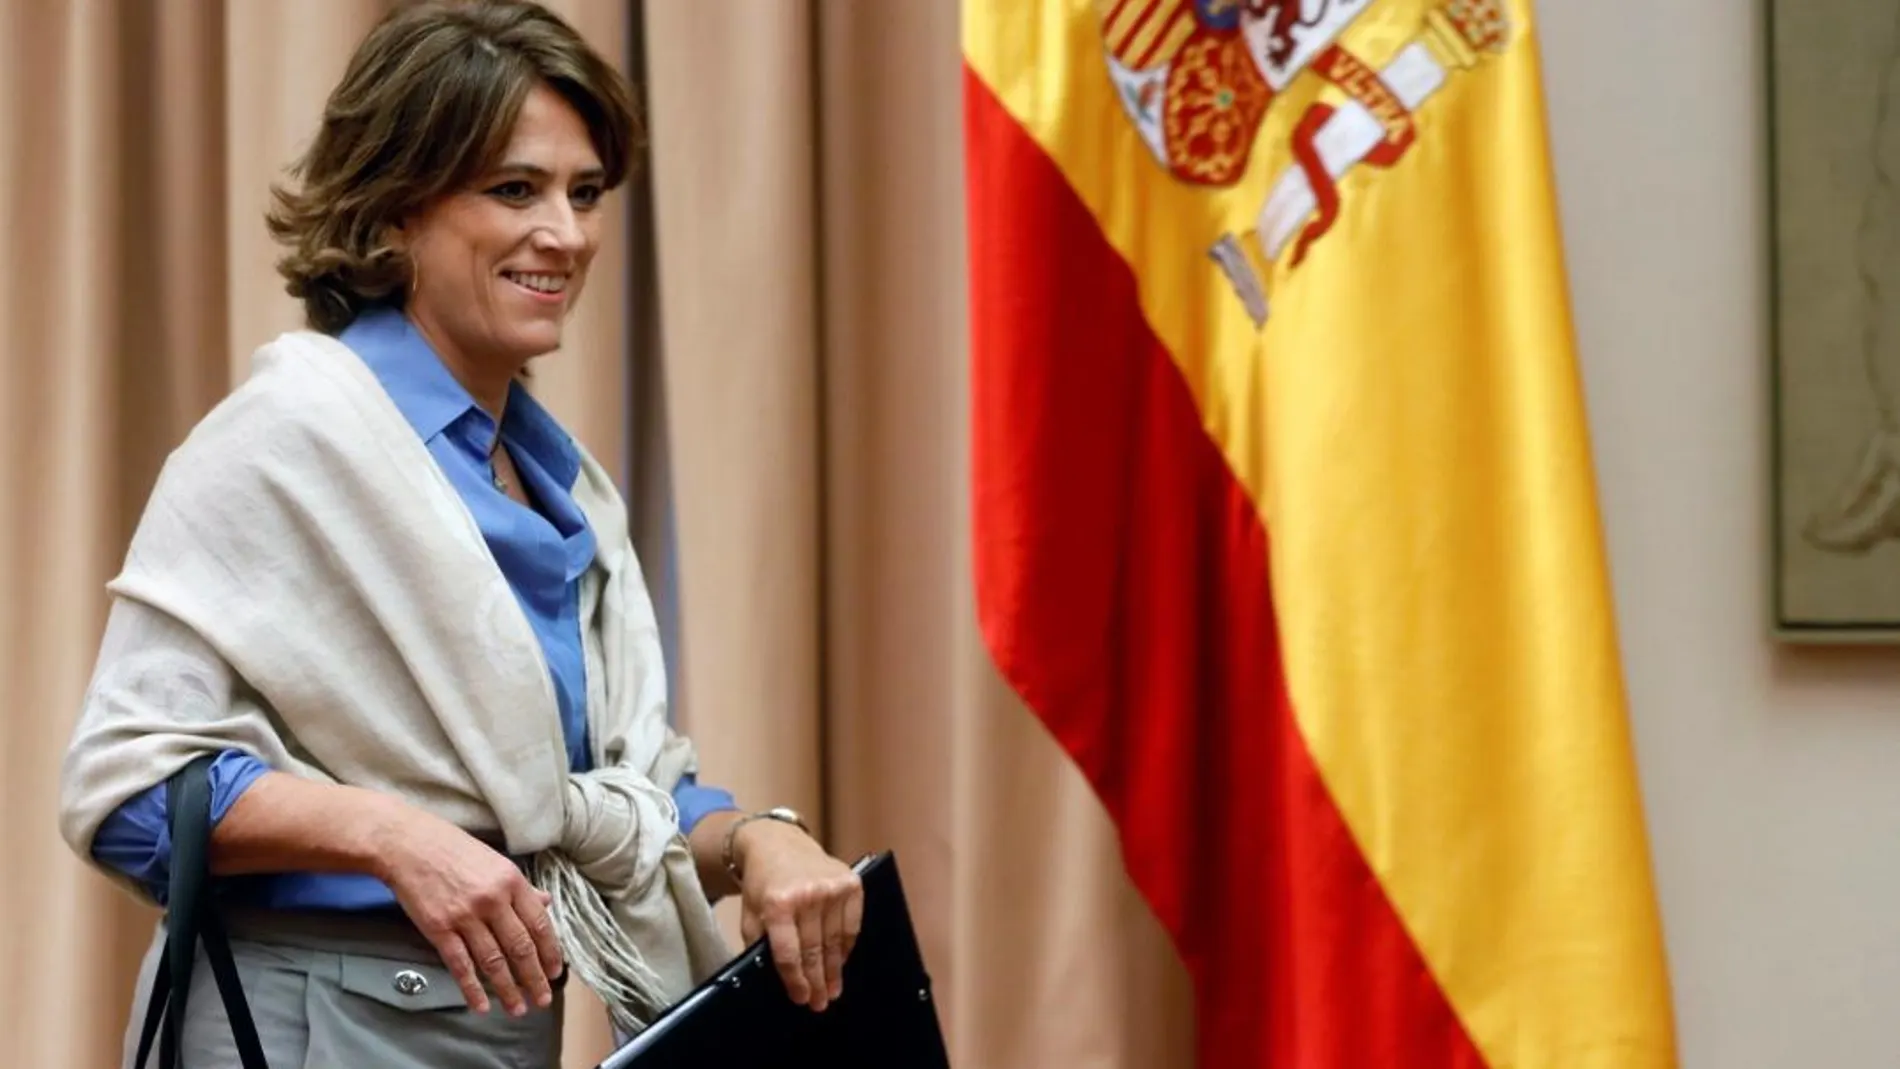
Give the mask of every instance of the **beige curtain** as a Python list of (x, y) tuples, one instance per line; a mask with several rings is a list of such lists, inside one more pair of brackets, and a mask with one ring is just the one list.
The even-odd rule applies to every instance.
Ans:
[(835, 853), (896, 849), (958, 1066), (1004, 1069), (1074, 1066), (1173, 1069), (1192, 1064), (1192, 1022), (1185, 974), (1122, 872), (1108, 820), (1077, 772), (991, 671), (974, 626), (965, 484), (966, 410), (958, 12), (951, 0), (743, 0), (717, 5), (648, 0), (645, 9), (663, 373), (679, 540), (682, 713), (701, 750), (707, 778), (735, 788), (745, 805), (785, 802), (818, 812)]
[[(0, 286), (0, 334), (6, 386), (0, 397), (0, 710), (0, 963), (0, 1064), (72, 1067), (116, 1066), (134, 967), (157, 917), (73, 860), (54, 829), (58, 765), (92, 665), (105, 606), (103, 591), (164, 455), (229, 386), (256, 345), (299, 320), (271, 267), (274, 252), (260, 220), (268, 183), (308, 138), (325, 96), (362, 33), (385, 6), (378, 0), (0, 0), (0, 245), (7, 283)], [(616, 469), (623, 454), (626, 248), (618, 242), (604, 252), (566, 353), (541, 363), (537, 386), (582, 439)], [(630, 8), (620, 0), (565, 0), (553, 4), (612, 56), (626, 55)], [(606, 1045), (604, 1023), (579, 999), (571, 1015), (570, 1066), (591, 1066)]]

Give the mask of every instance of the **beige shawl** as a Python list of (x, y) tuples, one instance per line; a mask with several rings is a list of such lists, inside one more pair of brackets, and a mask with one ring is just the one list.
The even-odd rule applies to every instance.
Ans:
[(598, 538), (598, 559), (581, 583), (581, 604), (595, 772), (570, 775), (551, 680), (535, 635), (463, 502), (375, 378), (351, 350), (325, 335), (294, 331), (257, 351), (252, 376), (202, 422), (166, 463), (112, 591), (182, 620), (226, 659), (249, 690), (216, 724), (184, 715), (146, 730), (82, 736), (105, 753), (73, 755), (61, 824), (69, 843), (86, 844), (113, 807), (196, 756), (239, 740), (277, 770), (389, 793), (471, 831), (499, 833), (510, 853), (534, 856), (535, 882), (551, 893), (569, 969), (604, 998), (623, 1032), (634, 1032), (730, 958), (680, 832), (669, 791), (695, 765), (691, 746), (670, 730), (654, 614), (630, 543), (624, 506), (605, 471), (584, 451), (574, 496)]

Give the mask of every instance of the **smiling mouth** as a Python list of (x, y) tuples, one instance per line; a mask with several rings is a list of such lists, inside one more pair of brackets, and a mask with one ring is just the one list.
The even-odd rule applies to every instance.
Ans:
[(568, 280), (566, 276), (555, 274), (502, 271), (503, 277), (524, 289), (545, 297), (557, 297), (563, 295), (567, 287)]

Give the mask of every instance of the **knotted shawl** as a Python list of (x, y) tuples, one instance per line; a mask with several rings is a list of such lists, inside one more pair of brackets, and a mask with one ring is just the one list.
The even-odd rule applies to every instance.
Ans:
[(159, 720), (136, 731), (81, 732), (69, 765), (62, 830), (81, 850), (115, 806), (204, 752), (239, 745), (282, 772), (389, 793), (472, 832), (498, 834), (511, 854), (532, 857), (533, 882), (550, 893), (560, 942), (572, 973), (603, 997), (622, 1032), (633, 1033), (730, 958), (679, 828), (670, 792), (695, 763), (691, 745), (669, 728), (656, 620), (629, 538), (625, 509), (608, 475), (585, 450), (573, 495), (597, 535), (598, 559), (581, 581), (580, 601), (594, 772), (570, 774), (552, 681), (536, 636), (464, 503), (372, 373), (350, 349), (328, 336), (299, 330), (258, 349), (251, 374), (168, 458), (111, 591), (168, 613), (201, 636), (236, 670), (241, 697), (226, 711), (150, 710)]

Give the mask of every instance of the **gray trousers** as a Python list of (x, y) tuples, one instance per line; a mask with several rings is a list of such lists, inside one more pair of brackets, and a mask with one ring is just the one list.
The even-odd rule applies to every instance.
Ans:
[[(552, 1007), (511, 1019), (493, 997), (489, 1014), (474, 1014), (432, 947), (412, 927), (400, 922), (302, 914), (240, 914), (230, 919), (233, 952), (270, 1069), (557, 1069), (560, 1063), (564, 1000), (558, 990)], [(191, 1069), (240, 1069), (240, 1062), (214, 978), (201, 950), (194, 973), (181, 1042), (184, 1065)], [(123, 1054), (124, 1069), (147, 1069), (131, 1065), (153, 979), (162, 962), (163, 928), (158, 929), (140, 971)]]

